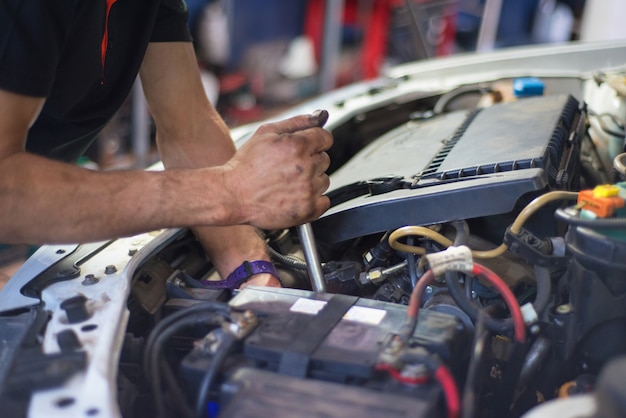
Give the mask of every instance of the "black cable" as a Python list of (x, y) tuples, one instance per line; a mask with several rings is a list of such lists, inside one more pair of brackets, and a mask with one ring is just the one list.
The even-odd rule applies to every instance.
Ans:
[(473, 300), (474, 298), (472, 293), (473, 289), (474, 278), (471, 276), (466, 276), (464, 281), (465, 297), (470, 300)]
[(167, 385), (172, 391), (174, 403), (182, 417), (187, 418), (193, 417), (193, 411), (190, 406), (188, 400), (182, 390), (180, 385), (167, 361), (164, 358), (160, 363), (160, 367)]
[[(451, 222), (451, 224), (455, 229), (456, 233), (454, 239), (453, 246), (467, 245), (469, 238), (469, 226), (465, 220), (456, 220)], [(465, 295), (468, 300), (473, 300), (472, 294), (474, 280), (472, 276), (465, 276)]]
[(574, 226), (578, 226), (596, 229), (626, 229), (626, 218), (608, 218), (586, 219), (580, 218), (569, 213), (565, 210), (560, 208), (555, 211), (555, 217), (560, 220)]
[(149, 379), (149, 383), (154, 400), (158, 417), (166, 417), (166, 410), (164, 400), (160, 393), (162, 389), (161, 370), (160, 365), (162, 358), (163, 347), (165, 342), (185, 328), (201, 325), (208, 325), (219, 326), (225, 319), (214, 312), (197, 312), (186, 317), (182, 317), (178, 320), (170, 324), (161, 331), (158, 334), (151, 344), (150, 351), (146, 351), (144, 360), (148, 362), (147, 369), (144, 363), (144, 369)]
[(535, 311), (539, 317), (547, 307), (551, 296), (552, 287), (550, 271), (546, 267), (535, 266), (534, 269), (537, 286), (537, 290), (534, 302), (532, 304)]
[[(464, 293), (464, 289), (458, 281), (458, 273), (454, 272), (446, 272), (445, 277), (445, 281), (451, 295), (456, 304), (471, 318), (474, 323), (477, 321), (479, 309), (474, 303), (466, 298)], [(494, 332), (502, 334), (507, 334), (511, 332), (514, 327), (512, 318), (501, 319), (497, 319), (490, 316), (485, 316), (485, 327)]]
[[(406, 253), (406, 257), (411, 284), (411, 288), (414, 288), (416, 285), (418, 280), (415, 256), (413, 253), (409, 252), (410, 253)], [(413, 237), (407, 237), (407, 245), (413, 245), (414, 241)]]
[(206, 324), (207, 317), (224, 319), (222, 317), (228, 317), (230, 312), (230, 307), (222, 303), (214, 302), (202, 302), (174, 313), (163, 320), (153, 328), (149, 336), (144, 349), (143, 367), (145, 379), (149, 382), (152, 393), (154, 397), (157, 414), (164, 417), (165, 411), (165, 405), (161, 396), (161, 377), (159, 373), (159, 361), (162, 343), (181, 329), (190, 326), (202, 325)]
[(494, 403), (493, 407), (495, 411), (494, 416), (501, 417), (510, 416), (511, 408), (516, 391), (517, 383), (519, 379), (522, 367), (530, 346), (530, 341), (527, 340), (526, 342), (513, 345), (512, 349), (509, 355), (506, 368), (498, 384), (494, 386)]
[(230, 352), (231, 348), (237, 340), (234, 334), (225, 332), (222, 335), (218, 346), (204, 375), (199, 388), (196, 403), (194, 418), (204, 418), (205, 416), (206, 405), (212, 384), (222, 364)]
[(286, 266), (299, 270), (307, 271), (307, 266), (306, 262), (291, 256), (284, 255), (277, 251), (275, 249), (268, 245), (267, 248), (269, 254), (272, 259)]
[[(147, 339), (144, 351), (146, 354), (150, 352), (154, 341), (161, 332), (173, 323), (181, 319), (198, 312), (204, 312), (206, 311), (218, 313), (227, 318), (229, 317), (230, 309), (228, 305), (218, 302), (206, 301), (191, 306), (174, 313), (164, 319), (155, 326)], [(149, 372), (149, 365), (147, 362), (147, 355), (144, 355), (144, 370)]]
[[(471, 301), (471, 289), (473, 278), (468, 276), (465, 280), (465, 295), (463, 295), (463, 290), (457, 280), (457, 274), (453, 273), (446, 273), (446, 283), (453, 299), (466, 314), (475, 322), (477, 321), (479, 310)], [(542, 314), (549, 302), (551, 293), (551, 277), (548, 269), (539, 266), (535, 266), (535, 274), (537, 285), (537, 294), (533, 303), (533, 307), (539, 317)], [(485, 326), (492, 331), (497, 332), (501, 330), (507, 331), (513, 328), (513, 323), (511, 318), (500, 320), (487, 316), (485, 318)], [(460, 245), (466, 242), (468, 237), (468, 229), (466, 221), (454, 221), (450, 224), (455, 228), (457, 234), (455, 238), (454, 245)]]
[(474, 333), (473, 347), (464, 388), (462, 400), (462, 413), (463, 418), (469, 418), (477, 416), (476, 411), (480, 410), (480, 396), (476, 396), (482, 393), (483, 380), (479, 379), (482, 375), (482, 371), (485, 365), (486, 358), (485, 354), (488, 353), (487, 347), (490, 334), (484, 327), (484, 320), (487, 315), (485, 311), (481, 309), (476, 322), (476, 329)]
[[(469, 299), (465, 296), (463, 288), (458, 281), (458, 274), (454, 272), (446, 272), (446, 284), (455, 303), (475, 322), (478, 318), (479, 308)], [(533, 308), (539, 317), (546, 308), (550, 299), (552, 285), (550, 273), (546, 268), (535, 266), (535, 273), (537, 285), (537, 294), (533, 303)], [(485, 316), (485, 327), (493, 332), (504, 333), (510, 332), (513, 328), (513, 323), (512, 318), (501, 319), (497, 319), (490, 316)]]
[(465, 220), (456, 220), (451, 222), (451, 224), (455, 229), (456, 232), (453, 244), (455, 246), (466, 245), (468, 241), (469, 237), (469, 226)]

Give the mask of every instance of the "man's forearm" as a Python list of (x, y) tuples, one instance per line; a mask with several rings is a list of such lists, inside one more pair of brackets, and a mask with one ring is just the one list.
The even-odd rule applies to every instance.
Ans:
[[(199, 125), (188, 131), (184, 129), (166, 134), (160, 132), (157, 136), (160, 151), (166, 168), (191, 168), (221, 165), (227, 162), (235, 153), (235, 148), (228, 134), (228, 130), (221, 120), (212, 111), (208, 109), (206, 117)], [(256, 228), (242, 225), (225, 227), (195, 227), (194, 231), (205, 249), (212, 259), (221, 276), (224, 278), (245, 260), (268, 259), (265, 248), (264, 240), (260, 236)]]
[[(177, 170), (166, 172), (95, 172), (78, 167), (53, 161), (23, 152), (19, 152), (0, 160), (0, 242), (13, 243), (60, 243), (93, 241), (128, 235), (166, 227), (182, 227), (196, 225), (221, 225), (242, 222), (228, 206), (229, 198), (220, 184), (223, 173), (220, 168), (201, 170)], [(202, 190), (202, 196), (198, 196), (198, 190)]]
[[(193, 50), (189, 44), (150, 44), (141, 71), (141, 78), (149, 105), (157, 126), (157, 143), (161, 157), (166, 169), (195, 168), (216, 166), (224, 164), (232, 158), (236, 151), (227, 126), (211, 105), (203, 91)], [(239, 225), (228, 227), (195, 227), (194, 232), (213, 261), (220, 274), (224, 278), (245, 260), (267, 259), (264, 242), (253, 227)], [(237, 207), (230, 207), (234, 211), (238, 211)], [(227, 187), (220, 183), (217, 187)], [(203, 193), (200, 188), (196, 193)]]

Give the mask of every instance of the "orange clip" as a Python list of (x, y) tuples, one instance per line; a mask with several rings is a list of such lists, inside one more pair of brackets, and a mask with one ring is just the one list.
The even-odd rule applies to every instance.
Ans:
[(578, 206), (595, 214), (600, 218), (607, 218), (613, 215), (615, 209), (618, 209), (624, 207), (624, 199), (615, 196), (611, 197), (596, 197), (593, 190), (584, 190), (579, 192), (578, 201)]

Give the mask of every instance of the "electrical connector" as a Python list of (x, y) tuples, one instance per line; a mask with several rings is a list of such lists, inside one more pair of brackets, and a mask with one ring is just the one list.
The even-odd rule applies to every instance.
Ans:
[(593, 213), (600, 218), (607, 218), (612, 216), (616, 210), (624, 207), (625, 203), (624, 199), (618, 196), (620, 188), (618, 186), (610, 185), (601, 185), (592, 190), (584, 190), (579, 193), (578, 200), (578, 206), (585, 210)]
[(620, 188), (616, 185), (605, 184), (596, 186), (593, 190), (593, 198), (603, 198), (614, 197), (618, 196)]

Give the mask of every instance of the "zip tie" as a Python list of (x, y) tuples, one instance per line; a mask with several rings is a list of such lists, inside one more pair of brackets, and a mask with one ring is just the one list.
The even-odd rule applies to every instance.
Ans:
[(435, 276), (439, 276), (448, 271), (454, 271), (471, 272), (474, 265), (471, 250), (466, 246), (451, 246), (445, 250), (435, 253), (425, 255), (432, 270)]

